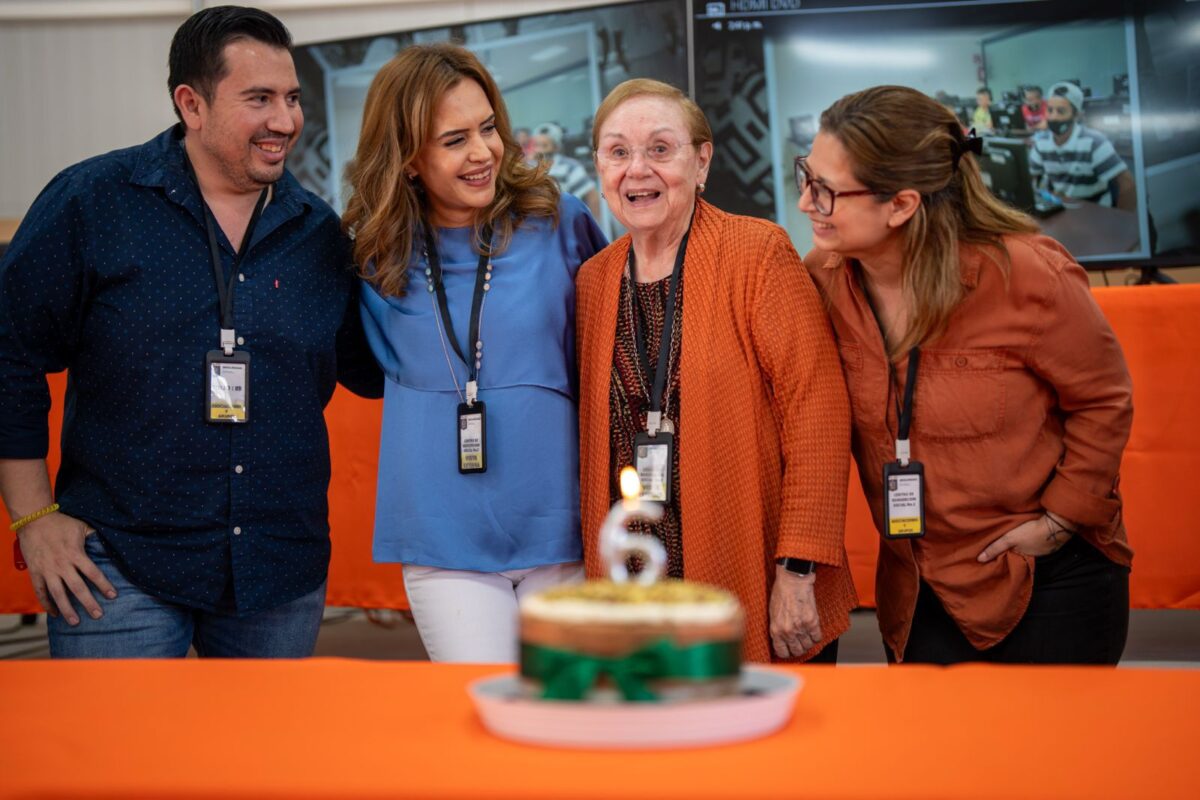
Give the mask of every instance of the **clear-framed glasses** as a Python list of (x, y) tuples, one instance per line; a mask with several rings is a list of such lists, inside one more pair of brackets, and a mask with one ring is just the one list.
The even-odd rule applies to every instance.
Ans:
[(631, 163), (637, 153), (641, 153), (645, 160), (655, 163), (666, 163), (672, 161), (684, 147), (694, 146), (695, 142), (687, 142), (679, 143), (664, 141), (659, 141), (645, 147), (635, 147), (622, 143), (607, 144), (595, 151), (595, 156), (601, 164), (611, 167), (622, 167)]
[(806, 156), (796, 156), (794, 163), (794, 170), (797, 189), (801, 198), (807, 190), (812, 192), (812, 201), (817, 212), (824, 216), (829, 216), (833, 214), (835, 198), (845, 197), (886, 194), (868, 189), (859, 190), (837, 191), (831, 189), (819, 179), (813, 178), (806, 164)]

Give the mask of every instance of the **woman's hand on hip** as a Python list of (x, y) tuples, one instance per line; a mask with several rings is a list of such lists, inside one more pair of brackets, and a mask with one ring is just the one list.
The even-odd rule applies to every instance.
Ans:
[(1060, 549), (1071, 539), (1074, 533), (1057, 519), (1047, 513), (1039, 518), (1026, 522), (1007, 532), (989, 544), (977, 557), (978, 562), (985, 563), (993, 560), (1004, 552), (1011, 549), (1023, 555), (1034, 557), (1048, 555)]
[(814, 591), (815, 573), (802, 576), (791, 573), (778, 565), (769, 603), (769, 631), (775, 654), (781, 658), (796, 658), (809, 651), (823, 639)]

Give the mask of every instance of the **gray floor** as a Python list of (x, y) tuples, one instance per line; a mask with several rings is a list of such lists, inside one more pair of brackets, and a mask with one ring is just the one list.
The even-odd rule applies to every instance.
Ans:
[[(374, 621), (361, 609), (331, 608), (326, 611), (315, 655), (382, 660), (422, 660), (427, 657), (414, 625), (400, 612), (369, 612)], [(1133, 610), (1131, 614), (1129, 637), (1121, 665), (1127, 667), (1200, 668), (1200, 611), (1154, 610)], [(873, 610), (854, 612), (850, 631), (842, 637), (839, 647), (839, 665), (885, 664)], [(0, 658), (46, 658), (48, 654), (43, 615), (32, 625), (22, 625), (20, 616), (0, 615)]]

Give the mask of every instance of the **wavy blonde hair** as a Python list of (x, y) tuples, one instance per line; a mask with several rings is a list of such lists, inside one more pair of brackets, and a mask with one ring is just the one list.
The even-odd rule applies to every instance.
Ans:
[(891, 357), (896, 360), (914, 346), (934, 340), (944, 331), (952, 313), (964, 295), (959, 257), (959, 242), (994, 246), (997, 266), (1006, 271), (1011, 262), (1002, 240), (1004, 234), (1037, 232), (1039, 228), (1030, 217), (1000, 202), (985, 186), (976, 160), (965, 152), (966, 138), (954, 113), (921, 92), (900, 86), (878, 86), (842, 97), (821, 115), (820, 130), (835, 137), (849, 152), (855, 177), (866, 187), (887, 197), (909, 188), (921, 193), (921, 203), (904, 228), (902, 289), (911, 313), (905, 334), (888, 349)]
[(441, 43), (409, 46), (388, 62), (375, 77), (368, 91), (356, 154), (346, 171), (351, 193), (343, 219), (343, 227), (354, 240), (353, 257), (360, 275), (373, 283), (384, 297), (405, 294), (407, 270), (414, 251), (414, 239), (430, 224), (428, 198), (419, 184), (405, 175), (432, 136), (436, 108), (445, 94), (464, 80), (474, 80), (483, 90), (495, 114), (495, 123), (504, 151), (496, 178), (496, 194), (491, 204), (477, 214), (473, 224), (477, 249), (483, 251), (483, 229), (490, 225), (494, 231), (493, 254), (505, 250), (515, 229), (528, 217), (550, 218), (557, 225), (559, 188), (544, 170), (527, 167), (514, 137), (501, 93), (489, 73), (472, 52), (456, 45)]

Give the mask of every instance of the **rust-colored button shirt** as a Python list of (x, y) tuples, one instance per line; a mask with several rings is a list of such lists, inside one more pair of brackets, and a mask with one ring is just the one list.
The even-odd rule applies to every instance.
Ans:
[[(1118, 469), (1132, 421), (1132, 386), (1120, 346), (1091, 295), (1086, 273), (1055, 240), (1033, 234), (1004, 237), (1012, 263), (1005, 275), (997, 249), (964, 245), (960, 254), (965, 295), (942, 336), (921, 349), (911, 433), (912, 457), (925, 465), (926, 537), (916, 540), (882, 540), (876, 579), (880, 626), (887, 646), (902, 661), (921, 579), (927, 581), (974, 647), (984, 649), (1001, 641), (1024, 615), (1032, 589), (1034, 559), (1010, 550), (987, 564), (977, 563), (978, 552), (1000, 535), (1048, 510), (1083, 525), (1081, 535), (1113, 561), (1128, 566), (1132, 557), (1122, 521)], [(853, 451), (877, 528), (882, 527), (882, 465), (895, 457), (896, 401), (906, 376), (907, 356), (896, 364), (893, 388), (881, 333), (856, 275), (857, 266), (836, 255), (812, 251), (804, 261), (829, 305), (853, 408)]]

